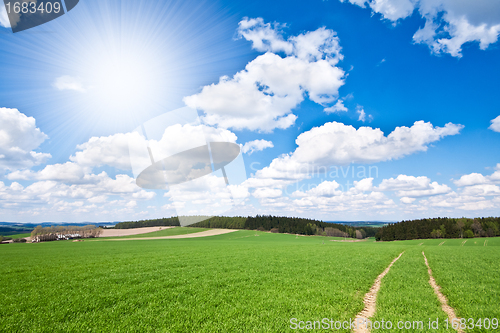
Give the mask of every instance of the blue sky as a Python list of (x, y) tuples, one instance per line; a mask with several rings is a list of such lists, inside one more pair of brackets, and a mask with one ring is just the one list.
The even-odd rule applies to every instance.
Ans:
[[(13, 35), (4, 13), (0, 12), (0, 220), (24, 222), (61, 221), (65, 222), (134, 220), (183, 214), (202, 215), (246, 215), (267, 214), (310, 217), (325, 220), (392, 220), (444, 216), (498, 216), (500, 212), (500, 102), (498, 98), (500, 9), (496, 2), (483, 0), (468, 4), (446, 0), (240, 1), (148, 1), (82, 0), (70, 13), (43, 25)], [(195, 148), (199, 132), (209, 141), (228, 141), (242, 146), (242, 154), (234, 163), (228, 186), (220, 171), (168, 190), (137, 187), (136, 179), (145, 166), (141, 159), (142, 143), (151, 146), (159, 156), (169, 157), (168, 149)], [(187, 117), (186, 105), (198, 113), (197, 123), (182, 123), (182, 131), (177, 133), (169, 116), (176, 114)], [(140, 136), (138, 128), (149, 123), (161, 128), (156, 139)]]

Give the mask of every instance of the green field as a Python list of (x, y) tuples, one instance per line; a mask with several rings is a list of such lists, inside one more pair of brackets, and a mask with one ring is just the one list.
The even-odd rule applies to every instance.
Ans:
[[(113, 242), (101, 241), (70, 242), (66, 241), (31, 244), (11, 244), (1, 246), (0, 291), (4, 297), (0, 311), (0, 331), (35, 332), (281, 332), (290, 331), (290, 319), (295, 318), (299, 321), (330, 319), (341, 321), (352, 319), (363, 309), (363, 298), (375, 279), (401, 252), (406, 251), (383, 279), (377, 302), (377, 312), (373, 320), (426, 320), (439, 317), (440, 321), (446, 318), (428, 283), (428, 276), (421, 252), (425, 251), (438, 283), (459, 316), (499, 318), (500, 284), (498, 269), (500, 242), (498, 238), (489, 238), (487, 246), (479, 246), (477, 238), (475, 246), (461, 246), (462, 240), (447, 240), (441, 247), (442, 240), (405, 241), (376, 243), (372, 241), (352, 243), (328, 241), (333, 238), (314, 236), (307, 237), (251, 231), (238, 231), (233, 233), (203, 238)], [(185, 228), (160, 230), (171, 232)]]
[(4, 237), (8, 237), (13, 239), (22, 238), (26, 238), (31, 236), (31, 233), (22, 233), (18, 234), (14, 234), (6, 236)]

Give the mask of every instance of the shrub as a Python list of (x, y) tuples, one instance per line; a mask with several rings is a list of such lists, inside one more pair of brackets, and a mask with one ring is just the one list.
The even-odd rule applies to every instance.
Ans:
[(279, 233), (279, 229), (277, 228), (273, 228), (269, 231), (272, 233)]
[(464, 238), (473, 238), (474, 236), (473, 232), (470, 230), (466, 230), (464, 233)]

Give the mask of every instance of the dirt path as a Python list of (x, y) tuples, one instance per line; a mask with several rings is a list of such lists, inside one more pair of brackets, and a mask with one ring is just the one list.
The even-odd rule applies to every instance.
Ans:
[(338, 242), (347, 242), (351, 243), (356, 242), (365, 242), (368, 240), (366, 239), (353, 239), (349, 240), (331, 240), (329, 241)]
[(394, 263), (401, 257), (404, 252), (404, 250), (398, 257), (393, 260), (390, 264), (376, 279), (374, 283), (369, 292), (365, 295), (364, 300), (365, 308), (357, 315), (355, 319), (355, 323), (357, 323), (357, 327), (352, 331), (355, 333), (366, 333), (371, 332), (367, 324), (367, 320), (372, 317), (375, 313), (376, 307), (376, 302), (377, 294), (380, 288), (382, 278), (387, 274)]
[(169, 236), (148, 237), (136, 238), (124, 238), (110, 239), (108, 240), (117, 241), (138, 240), (142, 240), (165, 239), (173, 239), (194, 238), (212, 236), (224, 234), (234, 232), (239, 230), (233, 229), (212, 229), (205, 231), (188, 234)]
[[(433, 276), (432, 275), (432, 271), (428, 263), (428, 261), (426, 257), (424, 252), (422, 252), (422, 253), (424, 257), (425, 263), (428, 268), (428, 272), (430, 277), (429, 282), (437, 296), (442, 306), (442, 310), (448, 315), (450, 323), (457, 317), (453, 308), (447, 304), (447, 300), (445, 296), (440, 292), (440, 287), (436, 282)], [(459, 328), (458, 327), (457, 332), (461, 333), (465, 332)]]
[(126, 236), (135, 235), (153, 232), (165, 229), (174, 228), (172, 227), (162, 226), (164, 227), (146, 227), (142, 228), (122, 229), (103, 229), (103, 231), (100, 237), (115, 237)]

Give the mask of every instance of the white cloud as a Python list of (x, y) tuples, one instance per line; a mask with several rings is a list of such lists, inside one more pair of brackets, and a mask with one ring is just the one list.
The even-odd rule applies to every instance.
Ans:
[(292, 197), (305, 197), (309, 196), (320, 197), (331, 197), (337, 195), (341, 195), (343, 190), (339, 189), (340, 185), (335, 181), (324, 181), (317, 186), (305, 192), (299, 190), (292, 193)]
[(6, 9), (4, 5), (0, 5), (0, 26), (7, 28), (10, 28), (10, 24), (9, 19), (7, 14)]
[(84, 93), (86, 90), (80, 78), (73, 77), (67, 75), (59, 77), (54, 81), (53, 86), (59, 90), (71, 90)]
[(93, 137), (83, 144), (77, 146), (78, 151), (74, 155), (70, 157), (70, 160), (82, 166), (89, 167), (93, 167), (106, 165), (123, 170), (130, 170), (131, 168), (129, 153), (129, 142), (139, 142), (145, 139), (137, 133), (120, 133), (105, 137)]
[(359, 113), (358, 121), (365, 122), (366, 120), (366, 114), (364, 110), (364, 108), (363, 110), (362, 108), (357, 111), (358, 115)]
[(11, 173), (6, 176), (10, 180), (52, 180), (66, 182), (77, 182), (83, 179), (85, 175), (85, 170), (81, 166), (71, 162), (67, 162), (62, 164), (47, 165), (45, 168), (37, 172), (34, 172), (30, 170), (18, 170)]
[(274, 198), (281, 197), (282, 193), (282, 190), (278, 189), (268, 188), (258, 188), (251, 194), (256, 198), (260, 199), (267, 198)]
[(164, 128), (160, 140), (148, 140), (142, 135), (136, 132), (128, 133), (120, 133), (105, 137), (93, 137), (83, 144), (77, 146), (78, 151), (74, 155), (70, 157), (70, 160), (84, 167), (93, 167), (106, 165), (123, 170), (132, 170), (130, 156), (134, 156), (134, 166), (142, 165), (146, 167), (151, 165), (150, 157), (147, 152), (147, 147), (150, 147), (155, 161), (192, 148), (199, 146), (198, 142), (204, 142), (208, 141), (217, 142), (221, 141), (236, 143), (237, 137), (235, 134), (227, 130), (214, 128), (209, 126), (201, 125), (192, 125), (188, 124), (184, 125), (178, 124)]
[(400, 201), (405, 204), (411, 204), (416, 200), (415, 198), (403, 197), (399, 199), (401, 200)]
[(500, 132), (500, 116), (499, 116), (492, 120), (491, 119), (491, 124), (489, 128), (490, 129), (496, 132)]
[(265, 24), (263, 18), (254, 18), (250, 19), (246, 18), (239, 22), (238, 34), (240, 38), (242, 37), (252, 42), (253, 48), (261, 52), (283, 52), (290, 55), (293, 51), (293, 44), (284, 40), (282, 33), (280, 30), (286, 26), (275, 23), (272, 27), (270, 23)]
[[(400, 175), (396, 178), (384, 179), (378, 187), (377, 189), (381, 191), (396, 191), (396, 196), (411, 198), (430, 196), (448, 193), (452, 191), (446, 184), (438, 184), (437, 182), (433, 182), (427, 177), (423, 176), (417, 177), (404, 175)], [(411, 201), (406, 199), (405, 199), (405, 201)]]
[(14, 170), (28, 168), (43, 163), (51, 157), (50, 154), (34, 152), (48, 137), (36, 127), (35, 119), (27, 116), (21, 113), (16, 109), (0, 108), (0, 155), (3, 156), (0, 160), (0, 170)]
[(462, 176), (459, 180), (454, 181), (455, 185), (458, 186), (469, 186), (488, 183), (489, 181), (486, 177), (481, 174), (477, 173), (474, 173)]
[(347, 112), (348, 110), (343, 103), (343, 100), (339, 99), (334, 106), (326, 108), (323, 110), (327, 113), (343, 112)]
[(250, 156), (253, 152), (260, 151), (261, 151), (267, 148), (273, 148), (274, 146), (272, 142), (271, 141), (261, 140), (253, 140), (255, 141), (251, 141), (244, 144), (242, 150), (243, 153), (248, 153)]
[(459, 187), (473, 186), (480, 185), (491, 185), (500, 182), (500, 164), (497, 164), (495, 172), (491, 175), (485, 176), (479, 173), (473, 173), (461, 176), (460, 179), (454, 181), (454, 184)]
[(450, 0), (384, 0), (347, 0), (352, 3), (362, 7), (367, 3), (374, 13), (379, 13), (382, 17), (395, 23), (399, 20), (411, 16), (414, 10), (418, 9), (419, 15), (426, 21), (424, 27), (419, 29), (413, 36), (414, 43), (426, 43), (435, 54), (447, 53), (455, 57), (461, 57), (462, 47), (467, 42), (479, 42), (479, 46), (483, 50), (497, 41), (500, 30), (500, 2), (490, 0), (462, 1)]
[[(298, 146), (294, 152), (286, 154), (274, 159), (269, 166), (257, 171), (254, 177), (247, 180), (244, 184), (249, 187), (278, 186), (285, 186), (309, 177), (322, 167), (329, 167), (339, 165), (347, 165), (353, 163), (369, 164), (401, 158), (408, 155), (427, 150), (430, 144), (437, 141), (446, 136), (458, 134), (463, 126), (449, 123), (442, 127), (435, 127), (430, 123), (422, 121), (416, 121), (412, 127), (398, 127), (386, 137), (381, 130), (368, 127), (360, 127), (357, 131), (354, 127), (335, 122), (330, 122), (300, 134), (296, 140)], [(445, 189), (439, 187), (433, 191), (442, 191)]]
[[(338, 94), (338, 88), (344, 84), (344, 71), (335, 66), (342, 57), (338, 39), (334, 31), (323, 28), (284, 40), (277, 25), (264, 24), (262, 18), (257, 19), (246, 19), (240, 22), (239, 35), (252, 42), (254, 48), (265, 53), (247, 64), (245, 69), (235, 74), (232, 78), (222, 77), (218, 83), (203, 87), (201, 93), (184, 98), (184, 102), (190, 107), (205, 111), (203, 118), (208, 125), (217, 125), (224, 128), (245, 129), (269, 132), (276, 128), (287, 128), (294, 124), (297, 117), (291, 111), (304, 100), (306, 93), (312, 101), (325, 106), (336, 101)], [(284, 58), (272, 52), (280, 52), (286, 54)]]
[(375, 211), (382, 212), (388, 209), (392, 209), (396, 206), (394, 202), (382, 193), (378, 192), (370, 191), (373, 178), (363, 179), (357, 182), (356, 186), (344, 191), (336, 181), (323, 181), (317, 187), (304, 191), (296, 191), (291, 195), (300, 199), (293, 200), (293, 206), (289, 205), (287, 209), (301, 209), (314, 211), (315, 215), (321, 213), (344, 212), (349, 211), (351, 214), (360, 211)]

